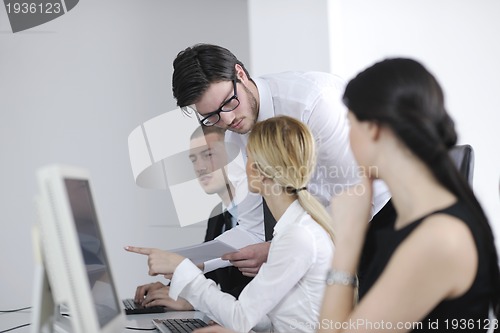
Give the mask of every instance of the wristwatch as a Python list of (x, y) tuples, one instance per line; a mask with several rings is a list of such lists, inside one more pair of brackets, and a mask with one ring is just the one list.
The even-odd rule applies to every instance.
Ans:
[(326, 280), (325, 281), (327, 285), (337, 285), (352, 286), (355, 288), (359, 287), (358, 286), (358, 280), (356, 276), (349, 273), (332, 269), (333, 270), (329, 270), (326, 276)]

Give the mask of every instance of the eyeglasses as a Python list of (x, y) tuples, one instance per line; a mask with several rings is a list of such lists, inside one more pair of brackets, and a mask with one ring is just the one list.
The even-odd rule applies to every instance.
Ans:
[(237, 89), (236, 85), (237, 81), (233, 79), (233, 86), (234, 94), (228, 99), (222, 103), (221, 107), (217, 110), (209, 113), (205, 115), (200, 120), (200, 115), (196, 112), (199, 122), (203, 125), (209, 127), (214, 125), (219, 122), (221, 118), (220, 115), (221, 112), (230, 112), (234, 110), (239, 106), (240, 102), (237, 95)]

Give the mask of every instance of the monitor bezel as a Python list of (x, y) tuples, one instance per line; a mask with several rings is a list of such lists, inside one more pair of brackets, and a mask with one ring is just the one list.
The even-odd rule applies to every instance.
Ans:
[[(52, 165), (41, 168), (37, 171), (37, 177), (39, 188), (39, 194), (37, 202), (39, 216), (38, 223), (38, 239), (41, 256), (40, 264), (44, 267), (40, 271), (45, 273), (50, 287), (50, 292), (56, 306), (61, 305), (67, 305), (69, 312), (69, 320), (72, 333), (84, 333), (88, 332), (105, 333), (116, 332), (124, 328), (124, 314), (120, 303), (107, 254), (105, 242), (102, 238), (102, 233), (91, 184), (89, 172), (85, 169), (71, 166)], [(110, 281), (118, 311), (117, 315), (101, 328), (90, 286), (85, 264), (65, 182), (66, 179), (75, 179), (87, 181), (97, 222), (97, 230), (101, 239), (104, 253), (107, 259)], [(47, 287), (43, 288), (44, 283), (38, 283), (39, 287), (35, 291), (35, 300), (38, 296), (38, 306), (52, 303), (42, 300), (47, 297)], [(55, 309), (35, 309), (34, 316), (51, 312), (53, 321), (56, 326), (61, 318)], [(34, 318), (33, 322), (40, 326), (51, 324), (44, 322), (47, 318)], [(43, 274), (38, 272), (38, 279), (43, 279)], [(67, 330), (67, 323), (63, 323), (64, 330)]]

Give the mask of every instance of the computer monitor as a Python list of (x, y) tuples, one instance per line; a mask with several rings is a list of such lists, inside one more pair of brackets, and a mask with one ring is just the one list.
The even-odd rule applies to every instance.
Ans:
[[(40, 259), (35, 278), (33, 321), (32, 332), (108, 333), (122, 331), (124, 327), (124, 316), (113, 280), (92, 196), (89, 173), (85, 170), (77, 167), (54, 165), (41, 168), (37, 173), (39, 192), (37, 203), (39, 217), (34, 239), (35, 249), (39, 249)], [(67, 313), (61, 313), (60, 307), (67, 308)]]

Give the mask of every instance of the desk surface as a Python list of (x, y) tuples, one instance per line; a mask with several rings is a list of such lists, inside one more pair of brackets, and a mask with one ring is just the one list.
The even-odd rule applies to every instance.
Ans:
[[(11, 328), (30, 323), (31, 321), (31, 310), (23, 310), (23, 311), (7, 313), (0, 313), (0, 332)], [(15, 333), (21, 333), (30, 332), (30, 326), (26, 326), (13, 331), (11, 332)]]
[[(125, 327), (123, 331), (129, 333), (134, 332), (134, 330), (126, 328), (155, 328), (151, 321), (154, 319), (164, 319), (187, 318), (195, 318), (206, 319), (202, 312), (194, 311), (171, 311), (164, 313), (145, 314), (133, 315), (126, 315)], [(9, 329), (25, 324), (31, 323), (31, 311), (29, 310), (22, 311), (11, 313), (0, 313), (0, 332)], [(31, 326), (27, 326), (11, 331), (14, 333), (31, 333)]]

